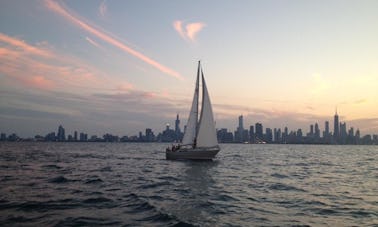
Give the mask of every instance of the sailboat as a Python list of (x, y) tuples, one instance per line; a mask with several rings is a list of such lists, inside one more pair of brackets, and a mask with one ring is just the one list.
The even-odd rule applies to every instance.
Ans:
[[(182, 144), (179, 144), (166, 149), (166, 159), (176, 160), (174, 159), (210, 160), (214, 158), (220, 150), (216, 135), (215, 125), (212, 108), (208, 91), (206, 85), (200, 61), (199, 60), (198, 66), (196, 82), (194, 94), (191, 108), (185, 132), (183, 137)], [(198, 120), (199, 100), (199, 85), (200, 75), (201, 73), (202, 85), (202, 98), (200, 115)]]

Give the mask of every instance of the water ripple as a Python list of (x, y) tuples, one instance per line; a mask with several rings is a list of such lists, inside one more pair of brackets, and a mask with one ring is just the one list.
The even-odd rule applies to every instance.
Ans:
[(207, 226), (372, 226), (377, 224), (378, 217), (377, 176), (378, 148), (374, 146), (332, 146), (221, 144), (222, 149), (214, 162), (166, 161), (164, 154), (166, 144), (110, 143), (0, 143), (0, 224), (7, 226)]

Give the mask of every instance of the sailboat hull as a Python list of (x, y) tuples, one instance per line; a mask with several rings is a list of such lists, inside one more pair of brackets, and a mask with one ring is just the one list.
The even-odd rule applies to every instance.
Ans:
[(210, 148), (206, 148), (186, 149), (182, 149), (175, 151), (166, 151), (166, 159), (169, 160), (212, 160), (217, 154), (220, 150), (218, 146), (216, 147)]

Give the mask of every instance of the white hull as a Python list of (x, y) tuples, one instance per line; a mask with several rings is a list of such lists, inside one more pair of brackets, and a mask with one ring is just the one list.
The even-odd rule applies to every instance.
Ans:
[(171, 160), (209, 160), (213, 159), (220, 150), (220, 148), (218, 147), (214, 147), (212, 148), (206, 148), (186, 149), (180, 149), (176, 151), (166, 151), (166, 159)]

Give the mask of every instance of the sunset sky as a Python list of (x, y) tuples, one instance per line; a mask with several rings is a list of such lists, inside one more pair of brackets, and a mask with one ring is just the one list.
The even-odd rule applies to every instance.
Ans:
[(267, 0), (205, 1), (139, 0), (135, 1), (107, 0), (56, 1), (52, 0), (1, 0), (0, 8), (0, 132), (10, 133), (14, 132), (22, 136), (44, 135), (51, 131), (56, 131), (60, 123), (65, 127), (68, 134), (76, 130), (99, 135), (110, 133), (121, 135), (132, 135), (151, 127), (155, 133), (162, 131), (167, 123), (173, 124), (177, 113), (181, 115), (183, 129), (189, 111), (195, 81), (197, 61), (201, 59), (214, 111), (217, 128), (226, 127), (233, 131), (237, 128), (237, 116), (243, 113), (246, 127), (260, 121), (265, 127), (309, 130), (309, 125), (316, 123), (324, 130), (324, 121), (328, 120), (332, 126), (336, 107), (342, 121), (346, 121), (348, 130), (350, 126), (361, 129), (361, 134), (378, 133), (378, 1), (271, 1)]

